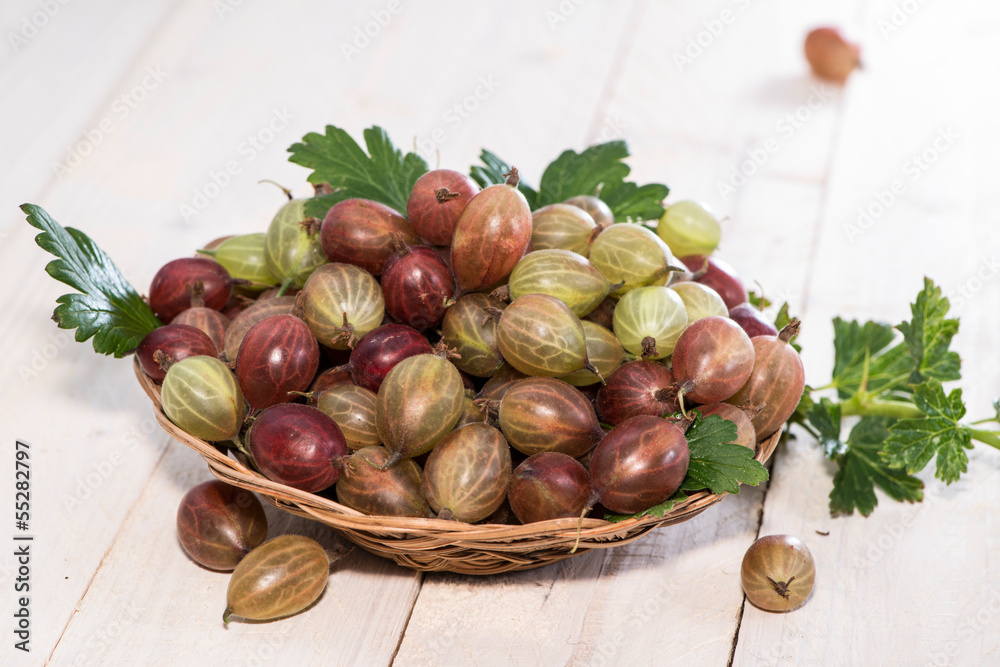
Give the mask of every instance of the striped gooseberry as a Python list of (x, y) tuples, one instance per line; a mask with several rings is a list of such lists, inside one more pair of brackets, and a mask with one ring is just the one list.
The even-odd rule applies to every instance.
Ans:
[(499, 430), (487, 424), (475, 423), (454, 431), (437, 444), (431, 452), (424, 467), (423, 491), (430, 506), (440, 518), (472, 523), (486, 518), (498, 508), (505, 498), (512, 468), (510, 448)]
[(370, 273), (354, 265), (341, 263), (328, 263), (316, 269), (306, 282), (302, 291), (304, 319), (320, 343), (334, 349), (345, 350), (353, 347), (356, 341), (381, 324), (384, 316), (384, 302), (381, 287)]
[(547, 294), (559, 299), (579, 317), (584, 317), (598, 306), (612, 291), (613, 287), (599, 270), (584, 257), (574, 251), (557, 249), (536, 250), (523, 256), (512, 271), (509, 278), (509, 292), (512, 299), (531, 293)]
[(245, 407), (244, 397), (236, 380), (226, 364), (213, 356), (192, 356), (172, 364), (168, 369), (162, 385), (161, 402), (164, 412), (170, 420), (188, 434), (209, 441), (220, 441), (232, 439), (237, 435), (243, 422)]
[(561, 249), (571, 251), (585, 257), (589, 255), (591, 243), (598, 233), (596, 224), (592, 216), (582, 208), (569, 204), (550, 204), (532, 212), (532, 230), (531, 241), (534, 251), (549, 249)]
[(282, 206), (271, 221), (265, 236), (265, 262), (268, 272), (283, 285), (300, 289), (315, 269), (327, 261), (320, 242), (319, 223), (317, 219), (307, 217), (305, 213), (306, 199), (292, 199)]
[(513, 300), (501, 313), (497, 327), (497, 341), (502, 358), (516, 369), (528, 375), (551, 377), (561, 376), (586, 368), (599, 376), (599, 372), (587, 358), (586, 336), (581, 321), (568, 307), (555, 297), (543, 294), (527, 294)]
[(386, 205), (371, 200), (354, 198), (342, 201), (331, 207), (323, 220), (320, 236), (323, 250), (330, 261), (356, 265), (376, 276), (380, 275), (387, 260), (395, 251), (394, 238), (412, 246), (420, 242), (416, 233), (399, 213)]
[(627, 351), (645, 359), (664, 359), (671, 354), (678, 339), (688, 324), (686, 308), (679, 295), (667, 287), (661, 286), (638, 287), (621, 298), (615, 309), (613, 317), (614, 333)]
[(184, 495), (178, 508), (176, 519), (178, 538), (184, 550), (194, 561), (209, 569), (228, 571), (233, 570), (246, 554), (266, 540), (268, 529), (267, 519), (260, 501), (249, 491), (235, 487), (218, 480), (211, 480), (193, 487)]
[(807, 546), (799, 539), (790, 535), (769, 535), (757, 539), (746, 552), (741, 564), (741, 581), (748, 600), (757, 607), (766, 611), (779, 612), (790, 611), (805, 603), (812, 591), (815, 579), (815, 561)]

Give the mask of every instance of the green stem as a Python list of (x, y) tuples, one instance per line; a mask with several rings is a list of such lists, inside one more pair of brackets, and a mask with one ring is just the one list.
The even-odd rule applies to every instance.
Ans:
[(972, 437), (979, 441), (989, 445), (1000, 450), (1000, 431), (993, 431), (981, 429), (971, 429), (971, 433)]
[(924, 417), (925, 413), (912, 404), (907, 402), (873, 399), (862, 401), (857, 396), (840, 404), (842, 416), (883, 416), (897, 418), (917, 418)]
[(995, 416), (988, 418), (982, 419), (972, 422), (971, 421), (971, 425), (976, 425), (983, 424), (987, 423), (1000, 422), (1000, 417)]
[(276, 297), (280, 297), (284, 295), (293, 282), (293, 276), (287, 276), (283, 281), (279, 290), (276, 294)]
[(812, 428), (807, 424), (803, 422), (800, 422), (799, 425), (803, 428), (818, 441), (820, 439), (820, 435), (817, 431)]

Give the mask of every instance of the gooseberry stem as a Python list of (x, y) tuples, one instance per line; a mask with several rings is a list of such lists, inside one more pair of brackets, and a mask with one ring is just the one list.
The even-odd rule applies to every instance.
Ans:
[(283, 280), (278, 292), (276, 293), (276, 297), (283, 296), (288, 289), (291, 285), (293, 281), (293, 277), (294, 276), (290, 275)]
[(989, 445), (1000, 450), (1000, 431), (993, 431), (981, 429), (971, 429), (971, 436), (982, 443)]
[[(850, 416), (875, 417), (881, 416), (899, 419), (916, 418), (923, 418), (927, 414), (911, 403), (902, 401), (873, 399), (862, 399), (860, 395), (856, 395), (850, 399), (840, 403), (841, 415), (845, 417)], [(1000, 449), (1000, 431), (971, 428), (971, 426), (996, 421), (995, 417), (972, 422), (969, 426), (970, 437), (995, 448)]]
[(883, 416), (897, 418), (919, 418), (925, 416), (924, 412), (911, 403), (900, 401), (873, 399), (861, 400), (860, 396), (856, 396), (840, 404), (842, 416)]

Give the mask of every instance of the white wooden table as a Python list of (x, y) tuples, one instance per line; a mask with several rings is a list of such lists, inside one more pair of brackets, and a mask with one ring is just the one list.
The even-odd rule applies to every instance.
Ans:
[[(55, 298), (67, 290), (41, 271), (47, 260), (15, 205), (31, 201), (93, 236), (143, 292), (158, 266), (219, 235), (263, 230), (282, 198), (265, 177), (307, 193), (306, 171), (286, 161), (286, 146), (331, 122), (353, 132), (378, 123), (401, 145), (430, 147), (431, 163), (464, 170), (485, 146), (515, 162), (531, 182), (562, 149), (618, 137), (630, 140), (635, 179), (668, 183), (672, 198), (700, 198), (728, 217), (721, 254), (803, 317), (807, 380), (822, 385), (832, 365), (832, 316), (902, 320), (924, 274), (935, 278), (957, 305), (969, 414), (986, 416), (1000, 388), (997, 254), (1000, 249), (997, 103), (1000, 11), (995, 3), (765, 1), (469, 3), (262, 1), (5, 0), (0, 11), (0, 279), (0, 440), (4, 456), (0, 517), (12, 517), (14, 439), (28, 441), (32, 451), (31, 653), (14, 651), (14, 528), (0, 528), (0, 663), (72, 665), (437, 665), (675, 664), (680, 665), (1000, 665), (999, 452), (977, 447), (964, 480), (946, 488), (925, 471), (926, 501), (904, 506), (883, 497), (873, 516), (831, 519), (827, 507), (832, 468), (806, 433), (777, 452), (771, 484), (728, 499), (688, 523), (655, 532), (630, 546), (589, 554), (536, 571), (483, 578), (412, 572), (358, 550), (336, 567), (321, 602), (301, 615), (268, 624), (220, 623), (228, 576), (196, 567), (178, 547), (174, 526), (177, 503), (187, 488), (210, 477), (202, 460), (160, 432), (128, 362), (99, 357), (49, 321)], [(742, 554), (758, 534), (793, 533), (806, 541), (818, 561), (817, 590), (802, 610), (776, 616), (744, 604), (738, 573)], [(866, 67), (841, 91), (811, 79), (800, 53), (805, 30), (823, 22), (844, 25), (863, 42)], [(338, 543), (327, 529), (268, 510), (274, 527)], [(898, 179), (906, 186), (856, 235), (849, 226)]]

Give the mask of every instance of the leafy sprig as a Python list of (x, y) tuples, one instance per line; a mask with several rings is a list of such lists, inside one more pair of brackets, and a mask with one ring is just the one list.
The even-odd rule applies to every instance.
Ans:
[[(367, 152), (343, 129), (330, 125), (323, 134), (311, 133), (289, 148), (290, 161), (313, 170), (307, 180), (316, 185), (329, 184), (333, 192), (312, 198), (306, 205), (306, 215), (322, 218), (332, 205), (349, 198), (365, 198), (383, 203), (405, 214), (407, 198), (417, 179), (429, 170), (426, 162), (416, 153), (404, 153), (395, 147), (382, 128), (376, 126), (363, 131)], [(612, 141), (588, 147), (581, 152), (566, 150), (545, 168), (537, 191), (522, 179), (518, 186), (532, 210), (579, 195), (598, 196), (609, 205), (618, 222), (658, 219), (664, 212), (663, 201), (669, 193), (669, 188), (662, 184), (639, 185), (625, 180), (631, 169), (623, 160), (630, 155), (625, 141)], [(469, 174), (482, 187), (503, 183), (511, 165), (489, 150), (483, 150), (480, 155), (481, 164), (472, 166)]]
[[(924, 278), (924, 287), (911, 305), (911, 319), (893, 327), (884, 323), (834, 320), (834, 363), (831, 384), (817, 390), (807, 388), (793, 420), (800, 421), (818, 440), (828, 457), (838, 464), (829, 501), (832, 514), (851, 514), (856, 510), (867, 517), (877, 505), (876, 486), (896, 500), (915, 502), (922, 500), (923, 481), (914, 476), (935, 459), (935, 476), (949, 485), (967, 470), (968, 453), (974, 439), (1000, 449), (1000, 432), (980, 429), (961, 421), (967, 411), (959, 388), (946, 392), (941, 383), (960, 379), (961, 358), (949, 347), (960, 326), (957, 319), (948, 318), (949, 302), (931, 280)], [(860, 417), (845, 440), (840, 433), (844, 418)], [(837, 400), (815, 396), (825, 389), (836, 390)], [(1000, 421), (1000, 402), (994, 404), (995, 416), (982, 421)]]
[[(658, 219), (664, 212), (663, 201), (669, 193), (669, 188), (662, 184), (639, 185), (625, 180), (631, 169), (623, 160), (630, 155), (625, 141), (612, 141), (592, 146), (579, 153), (567, 149), (544, 170), (537, 190), (521, 182), (519, 188), (526, 198), (532, 210), (580, 195), (597, 196), (609, 205), (617, 221), (640, 221)], [(471, 167), (471, 175), (482, 187), (503, 182), (503, 175), (511, 166), (490, 151), (483, 150), (480, 157), (483, 164)]]
[(20, 207), (27, 215), (27, 223), (42, 231), (35, 238), (36, 244), (56, 257), (44, 268), (49, 275), (80, 292), (59, 296), (52, 320), (62, 329), (76, 329), (75, 338), (80, 343), (92, 338), (95, 352), (120, 358), (133, 350), (147, 333), (162, 325), (149, 306), (127, 281), (113, 262), (85, 233), (73, 228), (64, 228), (41, 207), (26, 203)]
[(375, 126), (363, 131), (367, 152), (344, 130), (329, 124), (324, 134), (310, 133), (289, 148), (290, 161), (313, 170), (307, 180), (316, 185), (327, 183), (333, 189), (333, 193), (312, 198), (306, 205), (306, 214), (312, 217), (323, 218), (331, 206), (346, 199), (361, 198), (378, 201), (405, 215), (407, 199), (418, 178), (428, 171), (428, 164), (416, 153), (404, 153), (395, 146), (382, 128)]

